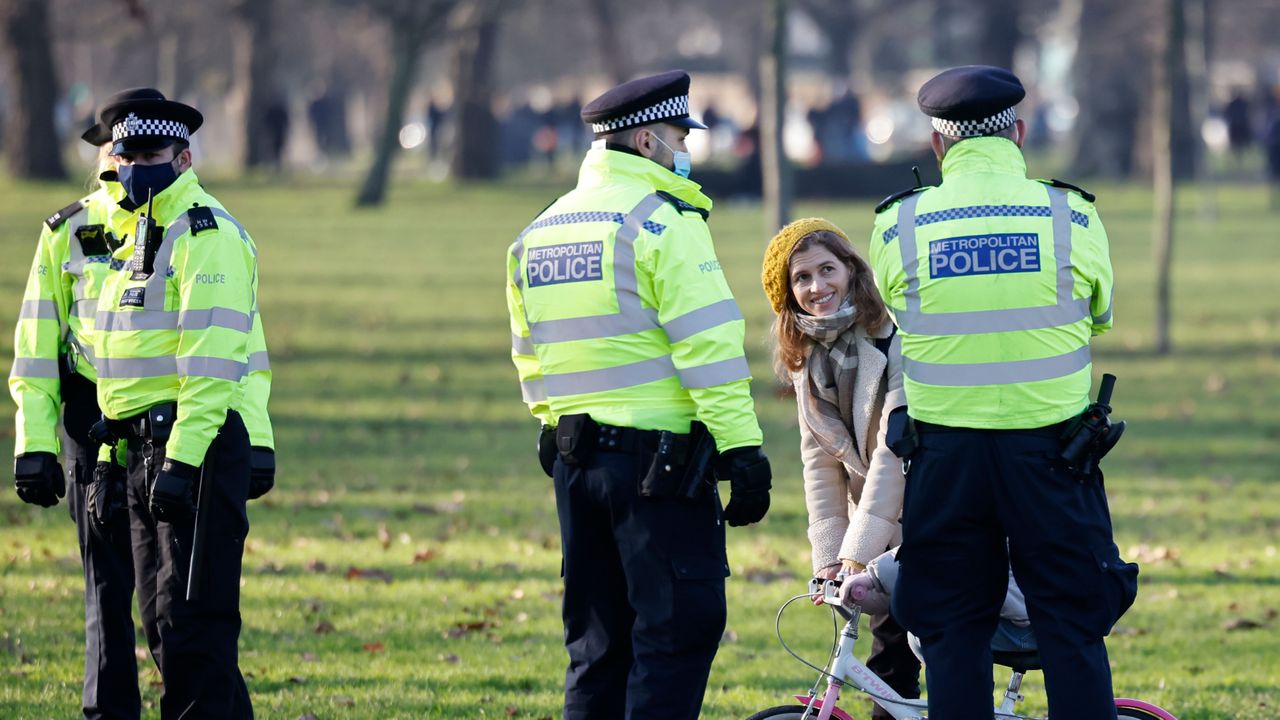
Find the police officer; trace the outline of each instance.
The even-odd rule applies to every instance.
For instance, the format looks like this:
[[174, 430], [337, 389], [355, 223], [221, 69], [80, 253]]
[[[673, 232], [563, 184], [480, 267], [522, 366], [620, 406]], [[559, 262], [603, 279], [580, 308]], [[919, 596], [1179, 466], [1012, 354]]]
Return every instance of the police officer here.
[[1038, 636], [1051, 716], [1069, 719], [1116, 717], [1104, 637], [1135, 598], [1137, 566], [1122, 562], [1115, 546], [1101, 472], [1081, 472], [1060, 459], [1064, 434], [1087, 406], [1091, 379], [1090, 338], [1111, 328], [1113, 279], [1106, 235], [1088, 192], [1059, 181], [1028, 180], [1021, 149], [1026, 127], [1014, 108], [1026, 93], [1011, 72], [985, 65], [947, 69], [920, 88], [919, 107], [933, 119], [932, 146], [941, 163], [942, 185], [899, 192], [880, 204], [870, 250], [877, 283], [901, 331], [906, 395], [920, 446], [910, 460], [893, 613], [923, 642], [931, 719], [990, 717], [992, 684], [990, 643], [1007, 585], [1007, 557], [1026, 596], [1031, 624]]
[[[710, 667], [726, 622], [724, 580], [728, 575], [723, 522], [736, 526], [758, 522], [768, 509], [771, 475], [749, 391], [750, 375], [743, 349], [744, 323], [716, 257], [706, 222], [712, 203], [691, 180], [685, 135], [705, 126], [688, 116], [689, 75], [673, 71], [616, 86], [584, 107], [580, 114], [597, 138], [581, 166], [578, 186], [543, 211], [511, 245], [507, 271], [514, 358], [526, 403], [544, 425], [538, 448], [543, 468], [554, 480], [563, 551], [565, 640], [570, 659], [566, 677], [565, 718], [693, 719], [698, 716]], [[705, 483], [707, 464], [731, 484], [732, 498], [722, 512], [713, 480]]]
[[[103, 434], [127, 443], [127, 489], [139, 599], [144, 628], [164, 681], [161, 717], [252, 718], [248, 691], [238, 668], [239, 592], [243, 544], [249, 528], [245, 504], [251, 493], [269, 489], [269, 473], [264, 470], [253, 480], [252, 463], [253, 443], [269, 441], [269, 426], [250, 435], [245, 423], [265, 421], [265, 399], [245, 401], [257, 382], [251, 372], [267, 370], [257, 303], [256, 247], [246, 230], [200, 186], [191, 165], [190, 136], [203, 122], [199, 111], [144, 88], [102, 109], [99, 124], [110, 129], [116, 172], [103, 175], [122, 184], [122, 204], [132, 215], [117, 231], [125, 244], [112, 255], [121, 268], [103, 282], [93, 333], [98, 400], [105, 418]], [[201, 499], [199, 523], [204, 525], [203, 553], [193, 556], [197, 496]], [[190, 584], [201, 589], [189, 598]]]
[[[85, 581], [85, 662], [82, 703], [84, 718], [136, 720], [141, 712], [131, 608], [134, 581], [128, 518], [125, 508], [123, 468], [112, 462], [95, 469], [99, 445], [89, 439], [89, 429], [101, 415], [96, 400], [91, 335], [100, 287], [110, 268], [107, 257], [121, 242], [109, 230], [114, 216], [127, 215], [116, 203], [124, 193], [118, 183], [102, 181], [96, 191], [51, 215], [41, 231], [15, 331], [15, 356], [8, 385], [16, 404], [15, 483], [18, 495], [26, 502], [49, 507], [66, 493], [70, 513], [76, 524]], [[99, 147], [111, 138], [95, 126], [84, 134], [85, 141]], [[71, 481], [68, 488], [57, 455], [64, 450]], [[59, 438], [58, 424], [60, 413], [65, 434]]]

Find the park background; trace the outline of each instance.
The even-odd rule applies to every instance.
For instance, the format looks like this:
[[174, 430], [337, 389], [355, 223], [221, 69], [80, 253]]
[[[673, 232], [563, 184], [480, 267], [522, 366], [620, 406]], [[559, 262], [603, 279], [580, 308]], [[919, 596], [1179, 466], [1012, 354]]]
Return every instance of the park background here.
[[[275, 379], [271, 405], [281, 469], [275, 491], [252, 505], [242, 595], [241, 664], [261, 718], [558, 717], [565, 657], [560, 642], [559, 542], [552, 491], [532, 456], [536, 426], [519, 400], [502, 289], [505, 248], [531, 218], [570, 186], [588, 138], [575, 120], [578, 106], [618, 80], [680, 66], [692, 72], [694, 114], [718, 120], [696, 145], [694, 174], [718, 201], [709, 226], [747, 322], [754, 393], [775, 472], [774, 507], [761, 525], [729, 531], [729, 622], [706, 695], [705, 718], [740, 718], [805, 691], [815, 675], [787, 657], [774, 638], [774, 612], [802, 587], [810, 571], [794, 405], [769, 372], [768, 311], [757, 277], [766, 240], [784, 219], [821, 214], [845, 228], [864, 251], [877, 197], [914, 184], [909, 168], [937, 176], [913, 93], [938, 68], [977, 61], [1011, 67], [1027, 82], [1030, 175], [1066, 178], [1096, 192], [1116, 263], [1116, 329], [1095, 343], [1095, 371], [1117, 374], [1115, 412], [1130, 428], [1105, 465], [1119, 548], [1142, 566], [1140, 596], [1109, 638], [1117, 695], [1146, 698], [1185, 719], [1280, 718], [1280, 291], [1280, 212], [1266, 178], [1280, 139], [1280, 6], [1268, 0], [846, 0], [649, 0], [643, 4], [604, 0], [0, 0], [5, 65], [0, 77], [0, 132], [6, 169], [0, 184], [0, 305], [16, 314], [41, 221], [89, 187], [92, 150], [77, 139], [98, 103], [123, 86], [152, 85], [206, 112], [194, 146], [200, 178], [254, 235], [261, 255], [261, 300]], [[83, 651], [82, 583], [73, 527], [64, 509], [27, 506], [0, 492], [0, 718], [76, 717]], [[821, 665], [832, 627], [823, 610], [792, 606], [783, 623], [789, 642]], [[154, 718], [160, 679], [139, 641], [140, 683]], [[1043, 688], [1035, 675], [1025, 685], [1028, 711], [1044, 714]], [[0, 330], [0, 356], [11, 357], [11, 325]], [[867, 702], [846, 695], [844, 706], [864, 717]], [[12, 425], [1, 424], [0, 450], [12, 445]]]

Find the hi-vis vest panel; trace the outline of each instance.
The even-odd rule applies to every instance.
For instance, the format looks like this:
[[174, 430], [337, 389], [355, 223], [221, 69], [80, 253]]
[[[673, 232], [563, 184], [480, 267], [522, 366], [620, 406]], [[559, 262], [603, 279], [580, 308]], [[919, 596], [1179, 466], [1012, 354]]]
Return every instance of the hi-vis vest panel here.
[[[1052, 424], [1077, 414], [1087, 403], [1091, 379], [1090, 336], [1110, 328], [1112, 278], [1105, 234], [1090, 204], [1052, 185], [995, 173], [959, 179], [955, 184], [912, 194], [880, 217], [870, 246], [878, 282], [903, 336], [904, 385], [913, 418], [949, 426], [984, 428], [1030, 428]], [[977, 191], [999, 202], [975, 201]]]
[[[523, 231], [508, 253], [507, 294], [512, 323], [512, 355], [520, 375], [522, 395], [536, 416], [551, 425], [563, 414], [587, 413], [603, 424], [687, 432], [693, 418], [704, 421], [723, 450], [761, 442], [748, 389], [749, 371], [743, 350], [744, 322], [718, 264], [702, 217], [682, 215], [667, 197], [626, 187], [579, 188], [553, 205]], [[625, 203], [627, 213], [599, 209]]]

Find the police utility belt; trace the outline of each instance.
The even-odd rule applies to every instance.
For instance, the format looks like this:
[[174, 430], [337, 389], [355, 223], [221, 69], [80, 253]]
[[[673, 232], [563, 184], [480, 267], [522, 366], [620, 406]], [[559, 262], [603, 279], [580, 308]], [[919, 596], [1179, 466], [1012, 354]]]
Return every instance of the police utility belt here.
[[109, 419], [104, 416], [90, 431], [91, 439], [102, 444], [113, 443], [120, 440], [137, 440], [159, 445], [165, 443], [170, 436], [176, 415], [176, 402], [168, 402], [156, 405], [143, 412], [128, 418], [118, 419]]
[[589, 466], [597, 453], [617, 453], [637, 456], [643, 461], [652, 457], [639, 481], [639, 495], [643, 497], [697, 499], [712, 489], [714, 481], [710, 470], [716, 451], [715, 441], [703, 423], [693, 421], [689, 434], [681, 434], [663, 430], [644, 430], [600, 424], [586, 414], [560, 416], [556, 431], [556, 445], [560, 460], [571, 467], [585, 468]]

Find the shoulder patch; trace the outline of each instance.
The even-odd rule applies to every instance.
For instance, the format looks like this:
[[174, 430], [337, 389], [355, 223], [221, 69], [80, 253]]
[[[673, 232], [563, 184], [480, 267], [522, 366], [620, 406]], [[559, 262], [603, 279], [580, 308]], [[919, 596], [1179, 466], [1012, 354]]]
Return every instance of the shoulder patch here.
[[197, 235], [205, 231], [218, 229], [218, 225], [210, 207], [198, 206], [187, 211], [191, 235]]
[[1057, 179], [1052, 179], [1048, 180], [1041, 180], [1039, 181], [1057, 188], [1073, 191], [1077, 193], [1084, 199], [1089, 202], [1095, 202], [1096, 198], [1095, 194], [1091, 193], [1076, 185]]
[[696, 206], [673, 195], [674, 194], [659, 190], [655, 193], [674, 206], [679, 213], [692, 212], [697, 213], [705, 222], [709, 217], [710, 211]]
[[875, 207], [874, 211], [877, 215], [890, 207], [897, 202], [913, 194], [930, 189], [933, 186], [918, 186], [894, 193], [890, 195], [883, 200]]
[[65, 222], [69, 218], [85, 208], [85, 204], [81, 201], [77, 200], [48, 217], [45, 221], [46, 226], [51, 230], [55, 230]]

